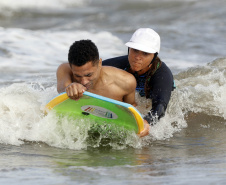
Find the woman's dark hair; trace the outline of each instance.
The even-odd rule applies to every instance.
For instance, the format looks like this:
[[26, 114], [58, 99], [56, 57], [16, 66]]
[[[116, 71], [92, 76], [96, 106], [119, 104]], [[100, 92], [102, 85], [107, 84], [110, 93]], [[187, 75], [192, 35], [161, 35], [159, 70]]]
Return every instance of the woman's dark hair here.
[[151, 77], [153, 76], [156, 71], [161, 65], [162, 63], [160, 59], [157, 55], [158, 54], [155, 54], [155, 58], [154, 59], [151, 63], [152, 64], [151, 67], [148, 72], [145, 83], [145, 94], [146, 98], [149, 98], [150, 96], [150, 88], [151, 90], [150, 81]]
[[94, 63], [93, 64], [97, 63], [99, 60], [99, 53], [97, 48], [95, 44], [90, 40], [81, 40], [79, 41], [75, 41], [70, 47], [68, 55], [68, 60], [70, 65], [82, 66], [83, 65], [90, 61]]

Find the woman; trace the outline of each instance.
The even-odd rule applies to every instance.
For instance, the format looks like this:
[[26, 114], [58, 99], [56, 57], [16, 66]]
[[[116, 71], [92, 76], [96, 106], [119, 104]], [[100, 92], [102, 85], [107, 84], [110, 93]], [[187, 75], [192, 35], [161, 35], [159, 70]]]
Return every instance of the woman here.
[[108, 65], [123, 69], [134, 75], [137, 81], [137, 88], [136, 88], [141, 96], [146, 96], [146, 98], [150, 98], [152, 101], [152, 108], [144, 118], [150, 125], [154, 125], [158, 119], [164, 116], [165, 112], [171, 96], [171, 93], [174, 88], [174, 82], [172, 73], [165, 63], [161, 61], [158, 55], [160, 48], [160, 36], [153, 30], [149, 28], [141, 28], [136, 30], [129, 41], [124, 45], [128, 46], [128, 55], [119, 57], [113, 58], [103, 61], [103, 65]]

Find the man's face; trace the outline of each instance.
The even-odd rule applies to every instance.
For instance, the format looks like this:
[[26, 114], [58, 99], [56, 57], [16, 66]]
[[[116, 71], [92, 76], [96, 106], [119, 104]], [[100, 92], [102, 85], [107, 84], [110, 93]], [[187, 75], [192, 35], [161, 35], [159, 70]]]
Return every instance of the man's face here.
[[138, 50], [131, 48], [129, 50], [129, 57], [128, 57], [131, 68], [133, 71], [137, 71], [137, 72], [145, 68], [149, 65], [152, 60], [154, 56], [154, 54], [150, 53], [148, 53]]
[[71, 69], [73, 74], [74, 80], [76, 82], [81, 84], [87, 88], [87, 90], [92, 89], [95, 84], [97, 81], [99, 77], [100, 73], [101, 65], [102, 63], [101, 58], [97, 64], [93, 64], [92, 61], [88, 62], [84, 65], [83, 66], [79, 66], [71, 65]]

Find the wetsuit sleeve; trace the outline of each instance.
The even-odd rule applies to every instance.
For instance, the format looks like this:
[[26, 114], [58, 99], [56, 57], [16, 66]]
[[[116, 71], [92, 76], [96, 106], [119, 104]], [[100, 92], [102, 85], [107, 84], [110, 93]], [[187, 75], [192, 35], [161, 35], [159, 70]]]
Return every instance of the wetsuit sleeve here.
[[105, 66], [111, 66], [116, 67], [120, 69], [124, 69], [123, 70], [129, 65], [128, 56], [129, 55], [124, 55], [126, 56], [122, 56], [108, 59], [103, 61], [102, 65]]
[[146, 116], [144, 116], [144, 119], [148, 121], [151, 124], [155, 124], [159, 119], [165, 115], [165, 112], [171, 96], [171, 93], [174, 87], [173, 82], [173, 76], [169, 68], [163, 63], [159, 70], [157, 70], [155, 74], [152, 77], [150, 82], [151, 90], [152, 108]]

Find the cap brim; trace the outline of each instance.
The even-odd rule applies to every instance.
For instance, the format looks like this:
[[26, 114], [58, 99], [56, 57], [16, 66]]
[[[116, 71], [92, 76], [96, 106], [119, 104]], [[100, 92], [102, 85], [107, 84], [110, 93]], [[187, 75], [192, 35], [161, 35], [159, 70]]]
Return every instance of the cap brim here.
[[153, 48], [149, 48], [146, 46], [142, 45], [138, 43], [131, 42], [127, 42], [125, 45], [131, 48], [139, 50], [144, 52], [151, 53], [155, 53], [158, 52], [152, 49]]

